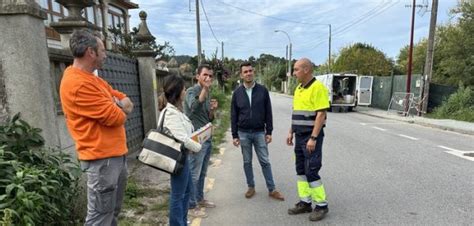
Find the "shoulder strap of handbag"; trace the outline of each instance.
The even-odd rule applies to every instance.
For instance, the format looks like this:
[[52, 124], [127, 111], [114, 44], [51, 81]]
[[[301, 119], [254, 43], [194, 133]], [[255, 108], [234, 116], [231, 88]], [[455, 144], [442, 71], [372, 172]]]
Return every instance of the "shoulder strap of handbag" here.
[[162, 114], [161, 118], [161, 122], [160, 120], [157, 130], [158, 128], [158, 131], [162, 132], [163, 130], [164, 121], [167, 109], [166, 107], [161, 114]]

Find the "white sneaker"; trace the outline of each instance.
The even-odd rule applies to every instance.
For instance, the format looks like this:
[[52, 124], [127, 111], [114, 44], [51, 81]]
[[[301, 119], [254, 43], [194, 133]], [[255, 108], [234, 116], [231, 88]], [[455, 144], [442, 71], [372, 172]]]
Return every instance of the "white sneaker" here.
[[199, 209], [199, 208], [195, 208], [193, 209], [189, 209], [188, 212], [188, 216], [190, 216], [194, 218], [206, 218], [208, 216], [206, 212], [202, 210]]

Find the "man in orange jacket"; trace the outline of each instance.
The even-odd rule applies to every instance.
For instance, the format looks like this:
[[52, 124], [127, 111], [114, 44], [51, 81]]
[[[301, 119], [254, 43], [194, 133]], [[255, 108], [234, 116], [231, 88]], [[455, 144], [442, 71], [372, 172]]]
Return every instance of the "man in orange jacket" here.
[[126, 155], [128, 151], [126, 143], [126, 135], [124, 125], [128, 115], [133, 110], [133, 103], [126, 95], [114, 89], [104, 80], [92, 73], [101, 68], [106, 58], [106, 51], [103, 43], [99, 36], [86, 30], [74, 31], [70, 40], [70, 47], [74, 60], [73, 64], [66, 69], [63, 75], [60, 88], [60, 95], [62, 106], [68, 129], [76, 144], [77, 155], [80, 161], [82, 170], [87, 173], [87, 186], [88, 210], [85, 225], [117, 225], [117, 218], [120, 211], [127, 181], [127, 168]]

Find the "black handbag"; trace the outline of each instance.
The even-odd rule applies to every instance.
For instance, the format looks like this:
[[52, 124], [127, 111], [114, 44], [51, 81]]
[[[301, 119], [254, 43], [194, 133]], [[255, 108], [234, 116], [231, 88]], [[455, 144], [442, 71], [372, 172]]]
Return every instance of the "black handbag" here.
[[148, 132], [142, 144], [142, 149], [140, 153], [137, 157], [138, 160], [143, 163], [154, 168], [173, 175], [180, 173], [184, 166], [186, 155], [185, 150], [184, 143], [178, 140], [165, 128], [163, 128], [163, 124], [165, 119], [165, 115], [167, 108], [162, 112], [161, 121], [157, 129], [153, 129]]

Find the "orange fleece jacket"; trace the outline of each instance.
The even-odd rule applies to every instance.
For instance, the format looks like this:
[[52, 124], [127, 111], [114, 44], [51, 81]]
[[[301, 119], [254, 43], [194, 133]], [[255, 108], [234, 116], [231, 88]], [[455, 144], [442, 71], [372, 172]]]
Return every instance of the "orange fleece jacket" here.
[[60, 96], [63, 110], [69, 132], [76, 143], [76, 149], [80, 160], [95, 160], [104, 158], [121, 156], [127, 153], [126, 136], [124, 125], [126, 120], [126, 115], [122, 110], [114, 101], [114, 97], [120, 100], [126, 97], [126, 95], [114, 89], [104, 80], [93, 74], [74, 67], [69, 65], [64, 72], [60, 87]]

